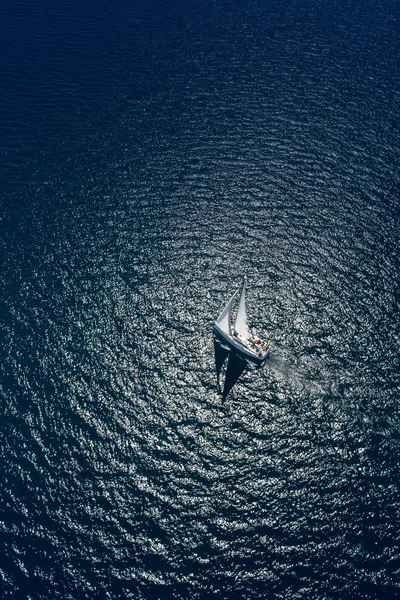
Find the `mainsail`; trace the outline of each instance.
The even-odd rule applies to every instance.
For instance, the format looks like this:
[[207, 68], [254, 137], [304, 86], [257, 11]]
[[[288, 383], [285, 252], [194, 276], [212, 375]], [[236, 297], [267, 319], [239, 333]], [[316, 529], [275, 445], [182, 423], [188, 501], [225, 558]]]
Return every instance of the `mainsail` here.
[[249, 331], [247, 322], [245, 302], [245, 286], [246, 282], [244, 278], [240, 297], [239, 302], [238, 309], [235, 322], [235, 328], [238, 333], [242, 336], [247, 339], [249, 338]]
[[234, 300], [238, 292], [236, 292], [229, 301], [217, 319], [216, 323], [221, 330], [227, 334], [231, 335], [231, 308]]

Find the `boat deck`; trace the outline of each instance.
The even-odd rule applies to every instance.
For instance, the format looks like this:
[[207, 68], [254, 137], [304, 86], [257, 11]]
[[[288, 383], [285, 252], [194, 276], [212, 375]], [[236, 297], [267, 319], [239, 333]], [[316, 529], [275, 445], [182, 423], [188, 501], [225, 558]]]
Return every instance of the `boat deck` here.
[[251, 336], [251, 338], [246, 338], [238, 333], [239, 332], [234, 331], [232, 336], [232, 340], [238, 342], [242, 345], [249, 351], [253, 353], [258, 357], [263, 358], [268, 353], [269, 345], [268, 343], [260, 338], [255, 336]]

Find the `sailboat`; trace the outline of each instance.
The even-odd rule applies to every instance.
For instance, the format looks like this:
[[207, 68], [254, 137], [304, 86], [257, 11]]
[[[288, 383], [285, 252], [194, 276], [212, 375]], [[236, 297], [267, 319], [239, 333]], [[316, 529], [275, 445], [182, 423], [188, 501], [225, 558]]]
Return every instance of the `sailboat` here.
[[[222, 344], [242, 358], [257, 365], [263, 365], [265, 361], [269, 356], [270, 348], [269, 342], [263, 340], [259, 337], [255, 335], [249, 330], [246, 313], [246, 280], [244, 278], [241, 289], [237, 290], [221, 312], [214, 325], [213, 331], [215, 336]], [[232, 317], [233, 307], [240, 290], [240, 295], [236, 315], [234, 322]]]

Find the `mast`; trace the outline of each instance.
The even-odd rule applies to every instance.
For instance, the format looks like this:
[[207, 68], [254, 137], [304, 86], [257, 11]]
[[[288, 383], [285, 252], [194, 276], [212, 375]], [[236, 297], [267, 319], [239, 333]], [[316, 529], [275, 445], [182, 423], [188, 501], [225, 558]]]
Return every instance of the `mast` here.
[[235, 322], [235, 328], [240, 335], [247, 339], [248, 339], [249, 335], [249, 331], [247, 321], [246, 309], [245, 304], [245, 296], [246, 280], [244, 277], [240, 296], [238, 309]]

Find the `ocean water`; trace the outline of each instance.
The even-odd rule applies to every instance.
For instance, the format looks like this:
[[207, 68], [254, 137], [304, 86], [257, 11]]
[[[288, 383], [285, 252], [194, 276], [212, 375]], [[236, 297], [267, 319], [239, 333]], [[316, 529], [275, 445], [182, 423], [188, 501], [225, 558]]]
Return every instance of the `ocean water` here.
[[[400, 105], [399, 4], [393, 0], [286, 0], [123, 1], [105, 2], [6, 0], [0, 9], [0, 126], [1, 186], [0, 358], [1, 378], [0, 597], [14, 599], [202, 599], [363, 600], [400, 598], [400, 468], [399, 363], [400, 341], [399, 279]], [[245, 274], [248, 279], [248, 309], [252, 326], [273, 345], [270, 359], [263, 370], [245, 369], [223, 403], [217, 386], [212, 323]]]

